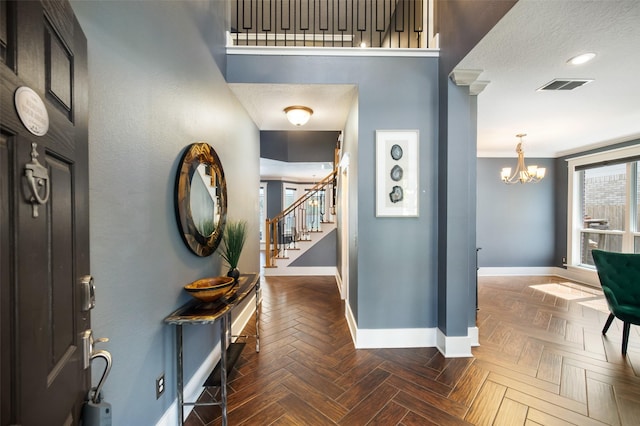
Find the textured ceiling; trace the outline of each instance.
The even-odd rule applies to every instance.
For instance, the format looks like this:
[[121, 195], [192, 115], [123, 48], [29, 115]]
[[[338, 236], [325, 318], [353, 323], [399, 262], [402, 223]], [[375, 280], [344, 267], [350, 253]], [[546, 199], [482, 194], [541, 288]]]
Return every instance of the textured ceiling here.
[[[239, 99], [260, 130], [302, 130], [306, 131], [325, 130], [339, 131], [343, 130], [356, 90], [355, 85], [312, 85], [268, 84], [244, 84], [232, 83], [228, 85]], [[302, 105], [311, 108], [314, 112], [309, 122], [302, 127], [297, 127], [288, 122], [283, 109], [292, 105]]]
[[[603, 145], [640, 136], [640, 1], [634, 0], [593, 1], [579, 0], [520, 0], [507, 14], [458, 65], [457, 69], [475, 69], [483, 71], [479, 78], [490, 82], [478, 97], [478, 153], [482, 156], [515, 156], [516, 133], [526, 133], [523, 146], [526, 156], [556, 157], [589, 147]], [[571, 91], [538, 92], [537, 89], [555, 78], [587, 78], [595, 81]], [[569, 58], [585, 52], [596, 52], [596, 58], [587, 64], [575, 67], [566, 63]]]

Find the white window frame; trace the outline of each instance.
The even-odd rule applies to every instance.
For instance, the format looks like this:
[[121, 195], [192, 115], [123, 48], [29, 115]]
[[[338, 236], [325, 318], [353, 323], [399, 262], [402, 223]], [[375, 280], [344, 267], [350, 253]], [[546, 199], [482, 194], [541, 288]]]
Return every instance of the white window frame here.
[[[297, 200], [298, 186], [298, 185], [293, 184], [283, 183], [282, 202], [282, 210], [286, 209]], [[291, 202], [292, 203], [287, 204], [287, 191], [293, 191], [293, 198]]]
[[[640, 145], [631, 146], [573, 158], [567, 160], [568, 166], [567, 217], [567, 268], [576, 268], [583, 271], [596, 271], [593, 267], [581, 265], [580, 239], [583, 228], [583, 221], [581, 203], [581, 193], [580, 180], [576, 178], [576, 167], [640, 155]], [[626, 199], [627, 211], [625, 219], [625, 230], [617, 233], [623, 233], [623, 251], [634, 252], [633, 238], [640, 235], [635, 228], [635, 221], [630, 221], [636, 210], [637, 201], [635, 199], [635, 182], [637, 178], [632, 172], [632, 168], [628, 163], [627, 168]]]
[[[282, 211], [286, 210], [290, 206], [297, 201], [298, 197], [298, 186], [287, 183], [283, 183], [282, 200]], [[293, 229], [295, 229], [296, 225], [295, 223], [292, 223], [292, 218], [288, 216], [284, 218], [284, 228], [282, 231], [286, 235], [291, 234]], [[287, 204], [287, 192], [292, 190], [293, 196], [291, 202]]]

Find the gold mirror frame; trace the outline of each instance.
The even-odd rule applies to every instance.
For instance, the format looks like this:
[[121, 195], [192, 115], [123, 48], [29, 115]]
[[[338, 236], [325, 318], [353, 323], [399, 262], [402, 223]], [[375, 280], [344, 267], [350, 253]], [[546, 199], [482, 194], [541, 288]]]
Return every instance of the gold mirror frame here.
[[[177, 172], [175, 191], [175, 204], [176, 216], [182, 238], [189, 249], [197, 255], [203, 257], [211, 255], [217, 248], [221, 240], [226, 221], [227, 207], [227, 191], [223, 168], [216, 152], [209, 144], [202, 142], [196, 142], [187, 147], [181, 159]], [[210, 175], [214, 195], [213, 208], [218, 210], [211, 218], [214, 222], [213, 231], [208, 235], [203, 235], [196, 224], [192, 212], [191, 200], [192, 196], [192, 183], [194, 176], [199, 179], [198, 169], [202, 164], [207, 168], [207, 175]], [[217, 222], [214, 221], [217, 215]]]

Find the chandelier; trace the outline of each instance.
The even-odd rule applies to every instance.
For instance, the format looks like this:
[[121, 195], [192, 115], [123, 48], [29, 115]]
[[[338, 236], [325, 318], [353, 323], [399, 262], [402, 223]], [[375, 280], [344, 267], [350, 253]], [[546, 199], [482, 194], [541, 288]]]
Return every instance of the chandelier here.
[[313, 113], [313, 109], [303, 106], [296, 105], [294, 106], [290, 106], [284, 109], [286, 116], [290, 123], [296, 126], [301, 126], [305, 124], [310, 118]]
[[547, 169], [535, 165], [529, 166], [525, 166], [524, 157], [524, 152], [521, 147], [522, 143], [522, 138], [527, 134], [518, 134], [515, 136], [521, 139], [516, 148], [516, 151], [518, 155], [518, 160], [516, 169], [512, 175], [511, 168], [507, 167], [503, 168], [501, 172], [501, 178], [503, 182], [507, 184], [522, 183], [536, 183], [543, 179]]

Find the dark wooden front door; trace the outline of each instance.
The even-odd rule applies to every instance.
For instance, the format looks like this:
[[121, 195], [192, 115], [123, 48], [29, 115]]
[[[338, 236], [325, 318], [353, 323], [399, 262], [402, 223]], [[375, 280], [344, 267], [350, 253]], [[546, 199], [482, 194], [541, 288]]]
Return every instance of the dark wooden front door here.
[[[59, 425], [78, 424], [83, 401], [90, 386], [90, 370], [85, 368], [81, 334], [90, 328], [90, 313], [82, 311], [80, 280], [89, 273], [87, 110], [88, 106], [86, 40], [68, 1], [0, 1], [0, 319], [1, 339], [0, 362], [1, 425]], [[19, 116], [15, 101], [16, 90], [21, 87], [31, 88], [44, 102], [49, 122], [47, 134], [38, 135], [41, 129], [27, 128], [29, 121]], [[48, 171], [49, 195], [47, 202], [39, 206], [35, 216], [25, 166], [32, 161], [32, 152], [38, 153], [36, 160]], [[41, 199], [46, 198], [46, 178], [35, 185]], [[26, 108], [21, 115], [39, 111]]]

